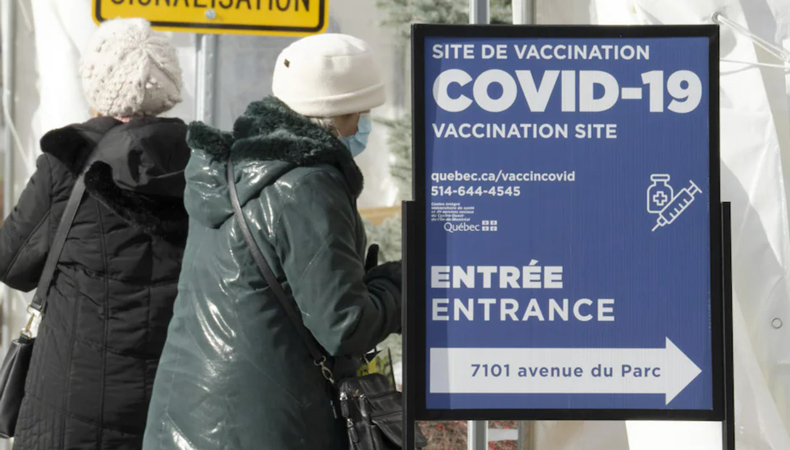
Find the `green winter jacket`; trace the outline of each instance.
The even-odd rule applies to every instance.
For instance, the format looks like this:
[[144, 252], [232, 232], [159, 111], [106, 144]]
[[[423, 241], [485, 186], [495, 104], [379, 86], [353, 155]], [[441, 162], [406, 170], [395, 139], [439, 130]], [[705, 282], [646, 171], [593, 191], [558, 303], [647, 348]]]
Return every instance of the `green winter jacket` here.
[[362, 355], [391, 333], [400, 330], [400, 273], [398, 265], [382, 265], [365, 274], [366, 235], [355, 204], [364, 180], [349, 151], [333, 136], [273, 98], [252, 103], [235, 124], [232, 134], [219, 132], [200, 123], [191, 124], [187, 141], [194, 150], [186, 170], [185, 204], [191, 221], [174, 312], [155, 380], [144, 441], [144, 449], [346, 450], [348, 446], [344, 424], [334, 418], [327, 383], [310, 357], [309, 352], [259, 272], [234, 217], [226, 181], [226, 158], [233, 158], [239, 198], [256, 242], [282, 284], [291, 290], [305, 325], [330, 356]]

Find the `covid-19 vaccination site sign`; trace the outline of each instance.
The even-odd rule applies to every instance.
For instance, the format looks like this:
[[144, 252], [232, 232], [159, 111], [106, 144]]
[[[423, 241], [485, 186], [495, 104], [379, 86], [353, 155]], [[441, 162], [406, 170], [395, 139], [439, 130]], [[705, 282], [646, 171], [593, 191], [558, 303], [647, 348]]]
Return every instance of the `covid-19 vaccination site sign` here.
[[419, 206], [419, 256], [417, 263], [418, 299], [410, 307], [410, 365], [417, 365], [416, 402], [421, 418], [679, 418], [715, 420], [722, 417], [724, 374], [721, 229], [718, 170], [718, 31], [716, 27], [547, 28], [418, 26], [414, 28], [415, 102], [415, 198]]

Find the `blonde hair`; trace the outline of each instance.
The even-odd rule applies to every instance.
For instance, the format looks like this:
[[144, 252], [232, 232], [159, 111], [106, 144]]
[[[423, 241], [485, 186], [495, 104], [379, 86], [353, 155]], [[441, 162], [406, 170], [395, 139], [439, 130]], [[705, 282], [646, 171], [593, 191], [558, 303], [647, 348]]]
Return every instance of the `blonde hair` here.
[[309, 120], [313, 123], [329, 132], [337, 137], [338, 133], [335, 123], [334, 117], [309, 117]]
[[339, 126], [345, 126], [345, 122], [353, 116], [358, 116], [362, 113], [351, 113], [329, 117], [308, 117], [311, 122], [333, 134], [336, 137], [340, 135], [340, 131]]

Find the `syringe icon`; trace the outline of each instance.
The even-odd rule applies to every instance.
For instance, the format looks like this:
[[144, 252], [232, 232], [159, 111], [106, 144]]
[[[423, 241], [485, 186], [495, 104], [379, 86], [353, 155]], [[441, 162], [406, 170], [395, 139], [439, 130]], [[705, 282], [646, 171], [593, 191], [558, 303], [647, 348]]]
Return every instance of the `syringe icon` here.
[[701, 193], [701, 189], [692, 181], [690, 181], [690, 186], [683, 189], [676, 195], [673, 198], [669, 204], [659, 213], [656, 225], [652, 230], [653, 232], [660, 227], [670, 224], [692, 203], [695, 198], [696, 194]]

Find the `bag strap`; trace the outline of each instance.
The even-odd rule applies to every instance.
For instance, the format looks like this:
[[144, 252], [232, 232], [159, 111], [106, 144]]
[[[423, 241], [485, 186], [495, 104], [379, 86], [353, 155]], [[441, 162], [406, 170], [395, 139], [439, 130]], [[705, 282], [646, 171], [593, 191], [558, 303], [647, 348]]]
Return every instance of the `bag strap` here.
[[254, 239], [242, 210], [238, 197], [235, 181], [233, 163], [229, 157], [227, 165], [227, 178], [231, 202], [237, 222], [242, 232], [243, 236], [256, 264], [268, 285], [281, 305], [289, 319], [296, 329], [311, 355], [316, 366], [320, 367], [322, 374], [330, 383], [334, 384], [333, 374], [330, 368], [326, 365], [327, 359], [303, 322], [300, 314], [289, 300], [289, 296], [273, 272]]
[[30, 317], [25, 328], [22, 333], [30, 337], [30, 328], [34, 318], [42, 315], [46, 307], [46, 302], [49, 290], [54, 273], [75, 216], [85, 191], [84, 176], [82, 172], [77, 178], [60, 221], [54, 238], [50, 246], [46, 261], [40, 278], [36, 292], [28, 307]]

